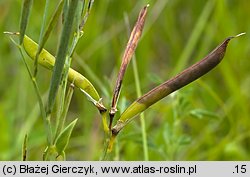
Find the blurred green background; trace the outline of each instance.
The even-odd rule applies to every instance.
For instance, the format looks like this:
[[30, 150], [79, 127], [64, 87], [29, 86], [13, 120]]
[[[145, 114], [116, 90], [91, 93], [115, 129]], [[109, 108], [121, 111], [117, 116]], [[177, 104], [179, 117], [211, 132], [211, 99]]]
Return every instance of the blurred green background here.
[[[150, 4], [143, 34], [135, 54], [138, 67], [142, 93], [146, 92], [202, 58], [227, 37], [246, 31], [246, 35], [231, 41], [224, 59], [221, 64], [205, 76], [164, 99], [145, 111], [146, 127], [150, 160], [250, 160], [250, 64], [249, 60], [250, 50], [250, 13], [248, 0], [188, 0], [112, 0], [100, 1], [96, 0], [85, 28], [83, 36], [79, 43], [71, 66], [79, 71], [91, 81], [102, 95], [104, 103], [109, 107], [114, 85], [128, 37], [125, 19], [127, 15], [131, 26], [135, 23], [138, 14], [141, 8], [148, 3]], [[3, 31], [18, 31], [22, 0], [0, 0], [0, 55], [1, 59], [0, 70], [0, 160], [21, 160], [22, 141], [26, 132], [28, 136], [28, 160], [41, 160], [46, 141], [44, 128], [35, 93], [19, 52]], [[98, 160], [102, 153], [104, 140], [101, 124], [101, 120], [97, 111], [80, 91], [76, 89], [74, 93], [67, 118], [67, 122], [79, 118], [66, 152], [68, 160]], [[139, 119], [135, 119], [119, 134], [112, 160], [143, 160], [142, 139]], [[125, 75], [118, 107], [119, 111], [115, 119], [117, 119], [122, 111], [137, 98], [133, 71], [131, 62]], [[33, 6], [26, 34], [38, 42], [45, 1], [34, 0]], [[49, 87], [51, 72], [40, 67], [38, 74], [38, 84], [42, 94], [46, 98]], [[61, 27], [59, 24], [46, 44], [46, 49], [55, 55]], [[57, 1], [51, 1], [49, 12], [49, 17], [56, 7]], [[27, 60], [31, 68], [33, 64], [31, 60]]]

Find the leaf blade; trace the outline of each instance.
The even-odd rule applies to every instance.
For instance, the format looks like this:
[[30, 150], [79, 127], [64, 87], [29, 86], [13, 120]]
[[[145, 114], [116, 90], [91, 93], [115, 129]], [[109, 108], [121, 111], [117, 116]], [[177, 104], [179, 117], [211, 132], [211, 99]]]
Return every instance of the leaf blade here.
[[62, 77], [63, 71], [64, 66], [68, 50], [68, 46], [70, 38], [70, 35], [72, 30], [73, 24], [73, 20], [75, 16], [75, 10], [78, 4], [78, 0], [72, 0], [70, 4], [64, 24], [61, 35], [59, 46], [57, 52], [57, 58], [55, 63], [55, 67], [53, 68], [53, 72], [51, 81], [48, 99], [47, 110], [47, 114], [51, 114], [50, 113], [55, 102], [55, 100], [60, 82]]
[[19, 32], [20, 30], [19, 42], [20, 46], [23, 42], [23, 40], [25, 33], [27, 27], [30, 14], [33, 1], [34, 0], [23, 0], [22, 12], [21, 13], [20, 27], [19, 30], [20, 28]]
[[[41, 34], [41, 39], [39, 39], [39, 43], [38, 48], [36, 55], [34, 64], [35, 68], [34, 71], [34, 75], [36, 75], [37, 69], [37, 61], [40, 54], [52, 31], [52, 30], [55, 26], [62, 11], [63, 5], [64, 0], [61, 0], [59, 3], [59, 4], [56, 9], [52, 17], [51, 18], [47, 28], [45, 30], [44, 34]], [[43, 30], [40, 32], [43, 33]]]
[[58, 154], [59, 155], [63, 154], [63, 153], [67, 146], [69, 142], [70, 137], [72, 133], [73, 129], [74, 128], [76, 123], [78, 119], [76, 119], [73, 121], [66, 127], [64, 129], [58, 136], [56, 139], [55, 144]]

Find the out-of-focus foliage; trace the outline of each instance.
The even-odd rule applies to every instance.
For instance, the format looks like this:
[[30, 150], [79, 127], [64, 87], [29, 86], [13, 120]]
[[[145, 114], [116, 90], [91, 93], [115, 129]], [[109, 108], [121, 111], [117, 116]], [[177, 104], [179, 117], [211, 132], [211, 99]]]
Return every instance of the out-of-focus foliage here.
[[[250, 52], [250, 22], [248, 22], [250, 15], [248, 0], [223, 0], [219, 1], [175, 0], [122, 0], [109, 0], [107, 1], [95, 1], [91, 13], [84, 29], [84, 34], [78, 45], [71, 66], [87, 77], [95, 86], [102, 95], [104, 104], [109, 107], [111, 103], [111, 97], [121, 59], [128, 37], [127, 29], [124, 18], [125, 14], [129, 16], [130, 24], [134, 24], [140, 10], [146, 3], [150, 4], [143, 34], [136, 51], [136, 57], [143, 94], [152, 88], [203, 57], [226, 37], [243, 32], [248, 34], [232, 41], [229, 45], [225, 58], [219, 66], [207, 75], [157, 103], [145, 112], [145, 116], [150, 160], [250, 160], [250, 64], [249, 60]], [[19, 53], [17, 49], [3, 33], [3, 31], [18, 31], [22, 0], [0, 0], [0, 55], [1, 59], [0, 70], [0, 160], [21, 160], [22, 143], [26, 132], [28, 136], [27, 146], [28, 150], [27, 160], [41, 160], [46, 141], [45, 132], [36, 97], [33, 87]], [[97, 111], [79, 90], [75, 90], [66, 122], [70, 122], [77, 117], [78, 121], [72, 133], [72, 137], [66, 150], [68, 160], [99, 160], [103, 149], [103, 136], [101, 119]], [[135, 121], [123, 130], [118, 136], [113, 157], [117, 160], [143, 160], [141, 129], [139, 121]], [[119, 111], [116, 116], [114, 122], [122, 111], [136, 99], [136, 94], [132, 66], [129, 66], [125, 76], [118, 107]], [[34, 1], [26, 33], [36, 41], [38, 41], [42, 18], [44, 1]], [[42, 94], [46, 100], [51, 76], [51, 72], [39, 66], [37, 81]], [[62, 23], [60, 21], [45, 46], [47, 50], [55, 55]], [[52, 0], [48, 14], [51, 15], [58, 2]], [[27, 60], [31, 67], [33, 67], [33, 61]]]

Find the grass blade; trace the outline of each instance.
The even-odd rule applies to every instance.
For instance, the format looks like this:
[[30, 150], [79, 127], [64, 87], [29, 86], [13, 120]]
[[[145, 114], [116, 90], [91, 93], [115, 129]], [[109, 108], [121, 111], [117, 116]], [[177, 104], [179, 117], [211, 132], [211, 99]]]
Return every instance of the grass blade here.
[[[142, 114], [140, 114], [141, 131], [142, 135], [143, 149], [144, 156], [144, 160], [147, 161], [149, 160], [148, 147], [147, 135], [145, 121], [145, 116], [143, 112]], [[135, 59], [132, 61], [133, 67], [133, 69], [135, 81], [137, 96], [140, 97], [142, 96], [140, 82], [139, 77], [139, 73], [137, 67], [137, 63]]]
[[28, 22], [29, 17], [30, 13], [33, 0], [24, 0], [23, 2], [22, 11], [20, 25], [20, 37], [19, 35], [20, 39], [19, 44], [21, 45], [23, 42], [23, 40], [25, 33]]
[[65, 123], [67, 113], [68, 113], [69, 106], [73, 95], [74, 89], [74, 85], [72, 82], [71, 84], [68, 91], [65, 102], [64, 103], [62, 114], [60, 116], [57, 127], [56, 126], [56, 130], [55, 137], [57, 137], [59, 135], [63, 128]]
[[89, 15], [91, 11], [92, 6], [94, 2], [94, 0], [89, 0], [88, 5], [88, 7], [85, 15], [80, 25], [79, 26], [79, 30], [82, 31], [84, 27], [84, 25], [85, 25]]
[[92, 0], [90, 0], [88, 4], [88, 8], [84, 16], [83, 21], [81, 18], [83, 12], [85, 7], [85, 1], [83, 0], [79, 3], [76, 15], [76, 32], [74, 36], [73, 43], [71, 47], [70, 53], [69, 56], [72, 57], [75, 50], [77, 44], [79, 40], [82, 36], [83, 35], [83, 31], [82, 31], [85, 24], [87, 20], [90, 13], [91, 9], [92, 6], [94, 1]]
[[77, 32], [79, 29], [79, 25], [80, 27], [82, 13], [84, 9], [85, 5], [85, 1], [84, 0], [80, 0], [76, 10], [75, 21], [76, 27], [75, 28]]
[[122, 83], [124, 75], [126, 71], [126, 69], [134, 53], [143, 30], [145, 19], [147, 12], [148, 5], [141, 10], [136, 23], [130, 35], [130, 37], [122, 59], [122, 63], [120, 68], [116, 82], [114, 91], [113, 92], [113, 96], [111, 108], [109, 113], [110, 115], [110, 122], [109, 126], [111, 129], [113, 118], [114, 116], [117, 111], [117, 103], [120, 93]]
[[47, 110], [47, 114], [51, 114], [50, 113], [55, 102], [55, 100], [59, 85], [60, 84], [63, 72], [63, 70], [66, 58], [68, 49], [68, 44], [70, 39], [70, 35], [72, 30], [73, 22], [73, 20], [75, 16], [75, 10], [78, 4], [78, 0], [72, 0], [70, 3], [68, 11], [64, 24], [61, 35], [61, 37], [58, 50], [56, 55], [57, 57], [53, 71], [50, 87], [49, 95], [48, 100]]
[[[41, 43], [43, 36], [45, 26], [48, 12], [49, 4], [50, 0], [46, 0], [45, 2], [45, 6], [44, 11], [42, 24], [39, 38], [39, 45], [40, 47]], [[35, 59], [34, 66], [34, 77], [36, 77], [37, 71], [37, 60], [38, 56], [40, 53], [41, 52], [37, 51], [37, 55]]]
[[68, 7], [69, 9], [70, 0], [65, 0], [64, 3], [62, 15], [62, 25], [64, 23], [65, 19], [65, 17], [67, 13]]
[[[34, 65], [35, 67], [34, 72], [34, 76], [36, 76], [37, 70], [37, 61], [39, 56], [41, 52], [44, 47], [45, 43], [46, 43], [48, 38], [51, 33], [53, 28], [54, 28], [58, 21], [60, 14], [61, 14], [64, 2], [64, 0], [61, 0], [58, 5], [52, 17], [51, 18], [47, 28], [46, 29], [44, 35], [43, 32], [43, 28], [41, 31], [38, 48], [35, 59]], [[46, 18], [45, 16], [44, 18]], [[47, 1], [46, 2], [47, 4]], [[45, 22], [45, 19], [44, 20]]]
[[212, 0], [213, 1], [208, 1], [203, 9], [201, 14], [196, 24], [188, 41], [180, 57], [177, 61], [178, 61], [174, 69], [173, 74], [175, 74], [182, 70], [186, 65], [188, 61], [189, 58], [194, 50], [197, 43], [203, 31], [212, 12], [214, 4], [214, 1]]

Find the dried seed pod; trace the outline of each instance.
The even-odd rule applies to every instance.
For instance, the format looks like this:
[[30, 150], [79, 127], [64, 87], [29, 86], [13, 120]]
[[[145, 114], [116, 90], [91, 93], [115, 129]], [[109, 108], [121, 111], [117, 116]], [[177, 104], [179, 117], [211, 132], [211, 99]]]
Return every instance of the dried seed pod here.
[[121, 65], [116, 82], [115, 88], [114, 89], [112, 103], [111, 108], [109, 113], [110, 115], [110, 129], [111, 127], [113, 118], [117, 110], [117, 107], [116, 109], [118, 99], [120, 92], [123, 79], [125, 72], [130, 61], [134, 53], [137, 46], [139, 40], [141, 36], [145, 21], [145, 18], [147, 13], [147, 9], [149, 5], [147, 5], [141, 10], [136, 23], [132, 31], [124, 53]]
[[112, 129], [112, 133], [114, 136], [118, 134], [120, 130], [136, 116], [145, 110], [152, 105], [168, 95], [173, 92], [187, 85], [207, 73], [220, 63], [224, 56], [228, 44], [231, 39], [245, 34], [246, 33], [241, 33], [241, 34], [231, 37], [226, 38], [222, 43], [218, 46], [203, 59], [186, 69], [182, 72], [176, 76], [170, 79], [158, 86], [153, 89], [132, 103], [122, 114], [116, 125]]

